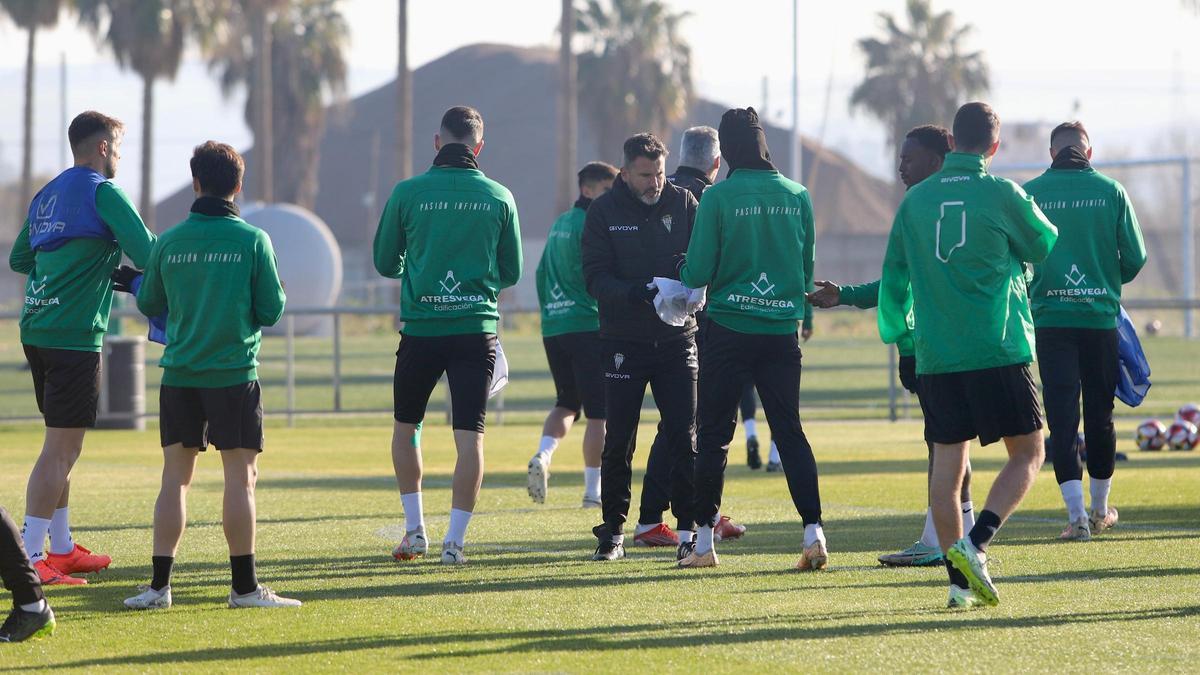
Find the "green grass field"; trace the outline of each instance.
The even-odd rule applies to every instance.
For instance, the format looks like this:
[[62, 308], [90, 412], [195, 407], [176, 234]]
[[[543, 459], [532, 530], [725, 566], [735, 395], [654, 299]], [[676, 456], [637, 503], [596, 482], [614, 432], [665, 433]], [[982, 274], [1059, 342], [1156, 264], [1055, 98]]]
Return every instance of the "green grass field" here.
[[[114, 566], [81, 588], [52, 587], [48, 595], [59, 616], [58, 633], [45, 641], [0, 647], [0, 670], [311, 671], [774, 671], [1194, 672], [1200, 652], [1200, 453], [1136, 453], [1129, 440], [1131, 424], [1122, 425], [1120, 449], [1132, 457], [1118, 468], [1112, 503], [1121, 509], [1122, 527], [1086, 545], [1057, 542], [1065, 517], [1050, 468], [991, 548], [1002, 604], [962, 614], [946, 611], [944, 570], [881, 568], [874, 556], [906, 546], [919, 535], [925, 496], [925, 451], [916, 422], [813, 422], [807, 426], [820, 463], [831, 568], [822, 573], [794, 573], [802, 529], [780, 475], [747, 470], [739, 433], [728, 474], [725, 510], [750, 528], [745, 540], [718, 545], [722, 566], [693, 572], [673, 569], [673, 551], [632, 549], [629, 559], [613, 563], [590, 563], [597, 512], [578, 509], [582, 480], [577, 431], [557, 453], [548, 504], [535, 507], [524, 494], [525, 464], [541, 431], [534, 425], [508, 424], [488, 430], [488, 474], [468, 539], [469, 565], [449, 570], [428, 559], [402, 565], [389, 557], [403, 524], [388, 455], [390, 427], [384, 420], [332, 426], [312, 422], [293, 429], [271, 427], [261, 464], [258, 551], [262, 581], [305, 602], [299, 610], [227, 610], [228, 564], [219, 520], [221, 477], [218, 457], [202, 456], [190, 500], [190, 522], [176, 566], [174, 609], [152, 613], [131, 613], [120, 605], [150, 574], [151, 516], [161, 468], [156, 432], [91, 433], [71, 487], [76, 539], [115, 558]], [[452, 454], [447, 426], [436, 422], [425, 432], [426, 510], [433, 544], [446, 532]], [[36, 425], [0, 428], [0, 502], [20, 513], [24, 483], [42, 436]], [[975, 452], [977, 505], [1002, 460], [995, 446]], [[646, 425], [639, 446], [647, 449], [653, 428]]]

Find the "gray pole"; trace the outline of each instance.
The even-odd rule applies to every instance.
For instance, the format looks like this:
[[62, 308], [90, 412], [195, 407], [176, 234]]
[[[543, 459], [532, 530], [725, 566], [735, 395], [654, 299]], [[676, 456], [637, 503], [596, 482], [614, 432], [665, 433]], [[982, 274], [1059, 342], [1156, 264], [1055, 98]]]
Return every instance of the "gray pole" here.
[[792, 110], [793, 116], [792, 120], [791, 139], [792, 160], [791, 165], [791, 178], [798, 182], [802, 182], [802, 143], [799, 130], [799, 36], [798, 26], [799, 0], [793, 0], [793, 57]]
[[578, 114], [577, 105], [578, 91], [576, 59], [573, 53], [572, 42], [576, 20], [575, 15], [574, 0], [563, 0], [561, 12], [560, 81], [559, 104], [560, 108], [559, 133], [559, 152], [558, 177], [559, 181], [557, 205], [559, 211], [564, 211], [573, 203], [578, 186], [576, 178], [577, 166], [577, 136]]
[[[1186, 156], [1182, 161], [1182, 214], [1183, 258], [1182, 262], [1183, 270], [1184, 296], [1186, 300], [1191, 301], [1195, 299], [1195, 254], [1196, 244], [1192, 219], [1191, 201], [1192, 197], [1191, 160]], [[1194, 335], [1194, 311], [1189, 303], [1184, 316], [1184, 337], [1191, 339]]]
[[61, 53], [60, 70], [60, 105], [61, 109], [60, 122], [60, 167], [65, 168], [68, 166], [68, 140], [67, 136], [68, 122], [67, 81], [67, 75], [66, 56], [65, 51]]

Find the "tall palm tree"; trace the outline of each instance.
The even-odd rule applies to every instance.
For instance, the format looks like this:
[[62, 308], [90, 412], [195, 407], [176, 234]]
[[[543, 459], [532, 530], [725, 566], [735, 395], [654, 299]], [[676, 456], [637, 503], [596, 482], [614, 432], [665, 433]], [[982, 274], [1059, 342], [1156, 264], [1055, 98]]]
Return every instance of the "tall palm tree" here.
[[[339, 8], [340, 0], [295, 0], [278, 9], [271, 23], [270, 92], [255, 86], [261, 79], [261, 57], [252, 40], [253, 17], [233, 15], [222, 39], [209, 45], [210, 65], [219, 72], [223, 92], [228, 96], [244, 85], [249, 91], [245, 113], [247, 121], [252, 127], [262, 109], [260, 100], [265, 93], [273, 98], [272, 133], [288, 140], [288, 153], [271, 154], [270, 174], [274, 182], [256, 196], [272, 195], [273, 200], [294, 203], [312, 209], [315, 205], [318, 186], [317, 174], [320, 142], [324, 130], [326, 101], [344, 96], [347, 73], [345, 54], [349, 39], [349, 28]], [[262, 144], [256, 130], [255, 147], [255, 171], [266, 169], [267, 154], [259, 154]]]
[[921, 124], [949, 124], [958, 106], [968, 98], [984, 94], [989, 89], [989, 69], [981, 51], [965, 52], [963, 44], [972, 30], [971, 24], [957, 26], [952, 12], [933, 13], [930, 0], [908, 0], [906, 6], [907, 27], [889, 13], [879, 13], [884, 36], [862, 38], [858, 44], [866, 59], [866, 75], [852, 93], [850, 104], [852, 109], [861, 109], [883, 122], [888, 128], [891, 148], [896, 154], [908, 129]]
[[410, 176], [412, 164], [412, 91], [411, 72], [408, 62], [408, 50], [407, 46], [408, 32], [408, 0], [398, 0], [398, 52], [397, 75], [397, 138], [395, 180], [400, 181]]
[[559, 106], [560, 110], [559, 161], [558, 171], [559, 181], [558, 210], [563, 211], [572, 203], [577, 187], [574, 177], [577, 169], [578, 83], [576, 61], [572, 46], [576, 22], [576, 14], [573, 0], [562, 0], [560, 31], [561, 42], [560, 49], [560, 79]]
[[103, 38], [102, 42], [111, 49], [121, 67], [130, 69], [142, 77], [143, 85], [141, 180], [139, 208], [143, 220], [153, 229], [155, 219], [153, 193], [154, 107], [154, 85], [158, 79], [173, 80], [178, 73], [188, 31], [195, 23], [202, 4], [193, 0], [75, 0], [82, 22]]
[[681, 36], [679, 26], [688, 13], [672, 14], [662, 0], [586, 0], [578, 13], [577, 32], [587, 40], [587, 47], [578, 57], [578, 76], [581, 102], [598, 135], [601, 155], [617, 160], [624, 139], [632, 133], [648, 131], [665, 138], [673, 124], [683, 118], [692, 100], [691, 49]]
[[32, 197], [32, 159], [33, 111], [36, 35], [39, 28], [50, 27], [56, 24], [63, 4], [62, 0], [0, 0], [0, 6], [18, 27], [27, 30], [27, 42], [24, 89], [23, 134], [23, 148], [21, 178], [18, 207], [24, 211]]

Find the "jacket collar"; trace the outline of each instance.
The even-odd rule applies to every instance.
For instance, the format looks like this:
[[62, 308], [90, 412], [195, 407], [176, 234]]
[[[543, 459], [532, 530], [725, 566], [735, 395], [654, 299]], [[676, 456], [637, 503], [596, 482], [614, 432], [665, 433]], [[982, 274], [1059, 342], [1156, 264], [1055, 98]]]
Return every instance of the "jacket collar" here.
[[235, 202], [211, 196], [200, 196], [193, 203], [189, 211], [197, 214], [214, 217], [240, 217], [240, 211], [238, 206]]
[[708, 177], [707, 174], [693, 167], [681, 165], [676, 168], [675, 175], [678, 176], [685, 176], [693, 178], [710, 187], [713, 183]]
[[980, 154], [955, 152], [951, 152], [946, 155], [943, 165], [943, 171], [963, 173], [988, 173], [984, 156]]

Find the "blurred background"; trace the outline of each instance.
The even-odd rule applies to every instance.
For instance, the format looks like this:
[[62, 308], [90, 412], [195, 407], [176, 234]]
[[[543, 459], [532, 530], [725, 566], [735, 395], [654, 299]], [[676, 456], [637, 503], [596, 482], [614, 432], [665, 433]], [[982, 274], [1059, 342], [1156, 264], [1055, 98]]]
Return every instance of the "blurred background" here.
[[[522, 0], [518, 2], [403, 0], [0, 0], [0, 253], [7, 254], [33, 192], [70, 163], [65, 128], [75, 113], [93, 108], [118, 117], [128, 125], [117, 182], [136, 200], [147, 223], [159, 232], [184, 218], [192, 199], [188, 161], [193, 146], [209, 138], [229, 142], [246, 153], [248, 201], [296, 205], [314, 214], [315, 227], [341, 260], [331, 303], [343, 308], [392, 308], [397, 298], [396, 282], [377, 278], [368, 253], [380, 210], [396, 181], [428, 167], [440, 115], [449, 105], [472, 105], [484, 115], [486, 146], [479, 160], [485, 173], [511, 188], [518, 204], [529, 274], [502, 299], [510, 328], [536, 324], [533, 272], [551, 222], [575, 197], [575, 170], [590, 159], [619, 162], [621, 140], [645, 129], [663, 136], [676, 156], [681, 130], [700, 123], [715, 126], [725, 108], [755, 106], [763, 115], [775, 164], [812, 191], [817, 220], [817, 277], [849, 282], [877, 279], [891, 217], [903, 191], [895, 172], [898, 142], [910, 127], [931, 122], [948, 126], [958, 105], [973, 98], [991, 101], [1004, 123], [994, 171], [1023, 182], [1048, 166], [1048, 132], [1061, 121], [1080, 118], [1090, 131], [1097, 163], [1129, 188], [1146, 236], [1151, 261], [1125, 297], [1148, 302], [1194, 298], [1196, 243], [1192, 231], [1200, 184], [1190, 161], [1200, 141], [1200, 0], [987, 3], [913, 0], [837, 3], [779, 0], [733, 3], [714, 0]], [[819, 316], [818, 334], [872, 341], [873, 313], [840, 312]], [[1192, 332], [1190, 309], [1135, 310], [1136, 322], [1167, 338]], [[389, 317], [348, 314], [356, 340], [376, 332], [394, 341]], [[0, 273], [0, 311], [18, 311], [24, 279]], [[19, 362], [14, 319], [0, 320], [7, 354]], [[10, 380], [21, 411], [31, 406], [24, 377]], [[317, 291], [290, 299], [293, 307], [328, 304]], [[311, 331], [316, 339], [332, 338], [328, 317]], [[294, 267], [313, 269], [298, 243]], [[882, 361], [871, 376], [885, 388]], [[880, 389], [861, 397], [879, 406]]]

